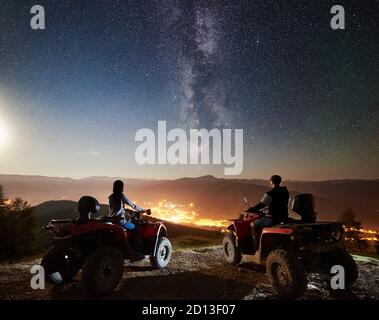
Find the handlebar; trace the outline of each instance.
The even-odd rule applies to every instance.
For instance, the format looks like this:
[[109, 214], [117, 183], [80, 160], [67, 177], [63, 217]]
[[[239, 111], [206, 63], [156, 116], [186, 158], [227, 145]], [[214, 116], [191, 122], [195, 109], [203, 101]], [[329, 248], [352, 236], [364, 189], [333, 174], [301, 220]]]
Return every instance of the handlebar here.
[[248, 209], [244, 211], [245, 215], [249, 213], [252, 213], [257, 214], [261, 217], [265, 216], [266, 214], [267, 216], [268, 210], [269, 209], [265, 208], [261, 209], [257, 211], [249, 211], [250, 208], [248, 208]]
[[152, 210], [148, 209], [141, 211], [137, 211], [129, 209], [126, 209], [125, 212], [129, 214], [132, 219], [133, 220], [137, 220], [137, 221], [142, 219], [142, 216], [140, 216], [144, 213], [148, 215], [151, 215], [151, 211]]

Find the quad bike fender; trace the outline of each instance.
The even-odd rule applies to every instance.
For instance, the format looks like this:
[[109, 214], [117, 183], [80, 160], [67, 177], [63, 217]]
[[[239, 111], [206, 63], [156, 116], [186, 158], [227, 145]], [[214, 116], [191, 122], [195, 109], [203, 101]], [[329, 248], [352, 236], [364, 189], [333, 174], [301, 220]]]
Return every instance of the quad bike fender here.
[[165, 225], [161, 224], [158, 228], [155, 238], [155, 240], [153, 254], [154, 256], [156, 253], [157, 248], [158, 244], [158, 241], [160, 237], [167, 237], [167, 229]]
[[71, 234], [75, 236], [79, 236], [88, 234], [92, 232], [107, 232], [114, 233], [121, 237], [126, 239], [126, 235], [123, 228], [119, 225], [113, 224], [107, 224], [94, 219], [84, 224], [80, 224], [72, 223], [71, 226]]
[[225, 228], [230, 231], [235, 231], [235, 228], [233, 223], [230, 224]]
[[294, 247], [293, 237], [291, 235], [294, 229], [288, 228], [279, 228], [272, 227], [268, 228], [264, 228], [261, 234], [260, 243], [261, 253], [260, 251], [261, 258], [262, 263], [271, 251], [277, 248], [282, 248], [287, 250], [292, 251]]
[[125, 255], [129, 253], [128, 247], [128, 238], [126, 233], [123, 228], [119, 225], [102, 223], [94, 220], [84, 224], [72, 224], [72, 236], [70, 240], [73, 244], [80, 243], [82, 238], [87, 238], [86, 249], [87, 253], [91, 253], [94, 249], [104, 245], [113, 246], [119, 249]]
[[288, 235], [292, 234], [294, 230], [291, 228], [281, 228], [272, 227], [268, 228], [264, 228], [262, 232], [262, 234], [279, 234]]
[[70, 243], [70, 241], [72, 237], [72, 235], [68, 235], [66, 236], [54, 236], [52, 237], [52, 241], [55, 243]]
[[251, 238], [251, 222], [249, 221], [237, 220], [233, 222], [233, 230], [235, 233], [237, 240], [243, 240], [241, 239]]
[[71, 242], [72, 237], [71, 236], [67, 236], [63, 237], [53, 236], [49, 244], [52, 245], [57, 248], [61, 249], [70, 248], [72, 244], [72, 240]]

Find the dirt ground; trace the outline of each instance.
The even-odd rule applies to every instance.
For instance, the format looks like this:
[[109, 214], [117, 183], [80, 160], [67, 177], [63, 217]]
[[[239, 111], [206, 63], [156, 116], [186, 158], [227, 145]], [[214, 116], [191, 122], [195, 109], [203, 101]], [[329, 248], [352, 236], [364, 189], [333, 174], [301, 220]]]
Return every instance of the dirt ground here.
[[[243, 261], [239, 266], [235, 267], [226, 264], [222, 259], [221, 248], [214, 247], [210, 248], [175, 252], [168, 267], [163, 270], [152, 270], [147, 259], [131, 264], [125, 261], [125, 268], [124, 277], [115, 291], [102, 299], [143, 299], [147, 300], [162, 299], [241, 299], [245, 300], [272, 299], [276, 298], [272, 290], [264, 269], [249, 262]], [[34, 264], [39, 264], [39, 259], [8, 265], [0, 265], [0, 299], [87, 299], [80, 285], [80, 274], [78, 274], [72, 283], [61, 286], [55, 286], [47, 284], [45, 290], [33, 290], [30, 286], [31, 275], [30, 270]], [[357, 282], [349, 294], [340, 295], [330, 294], [320, 277], [310, 274], [308, 288], [303, 299], [379, 299], [379, 260], [365, 257], [355, 256], [359, 266], [360, 275]]]

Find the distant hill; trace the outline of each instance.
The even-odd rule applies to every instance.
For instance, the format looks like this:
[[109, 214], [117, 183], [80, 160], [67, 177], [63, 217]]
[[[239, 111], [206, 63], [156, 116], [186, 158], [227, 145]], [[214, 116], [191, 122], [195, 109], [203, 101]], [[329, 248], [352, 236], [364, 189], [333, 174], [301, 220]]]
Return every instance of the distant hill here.
[[[48, 223], [52, 219], [72, 219], [78, 216], [77, 207], [77, 202], [73, 201], [63, 200], [57, 201], [50, 201], [44, 202], [36, 206], [35, 207], [34, 211], [37, 218], [37, 224], [42, 227]], [[99, 216], [104, 215], [108, 213], [108, 206], [102, 204], [100, 209]]]
[[[126, 182], [125, 192], [132, 199], [142, 204], [150, 202], [155, 203], [164, 199], [180, 204], [194, 203], [197, 212], [204, 218], [224, 219], [237, 216], [244, 207], [242, 200], [243, 195], [247, 195], [252, 205], [256, 203], [269, 188], [267, 181], [256, 179], [221, 179], [209, 176], [194, 178], [183, 178], [175, 180], [156, 180], [122, 179]], [[331, 180], [318, 182], [304, 181], [283, 181], [293, 196], [298, 193], [307, 192], [314, 194], [316, 199], [316, 204], [320, 219], [325, 220], [335, 220], [341, 212], [348, 208], [352, 209], [356, 215], [363, 223], [364, 227], [379, 228], [379, 180]], [[112, 183], [115, 178], [99, 177], [94, 177], [76, 180], [68, 178], [57, 178], [38, 176], [6, 175], [0, 175], [0, 183], [4, 188], [5, 193], [11, 197], [20, 196], [35, 205], [50, 200], [72, 200], [76, 201], [83, 195], [91, 195], [95, 197], [102, 203], [107, 203], [107, 198], [112, 189]]]
[[57, 219], [71, 219], [77, 216], [76, 207], [76, 203], [72, 201], [48, 201], [35, 206], [34, 212], [35, 212], [37, 219], [37, 223], [39, 227], [45, 226], [52, 218]]

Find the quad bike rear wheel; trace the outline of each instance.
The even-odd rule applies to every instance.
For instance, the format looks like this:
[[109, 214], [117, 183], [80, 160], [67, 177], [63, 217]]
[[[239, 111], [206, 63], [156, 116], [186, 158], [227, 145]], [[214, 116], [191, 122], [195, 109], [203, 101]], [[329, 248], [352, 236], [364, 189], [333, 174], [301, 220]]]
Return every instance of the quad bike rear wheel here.
[[236, 243], [236, 238], [234, 234], [233, 233], [229, 233], [224, 236], [222, 247], [223, 247], [223, 254], [226, 261], [230, 264], [234, 265], [238, 265], [242, 259], [242, 255], [240, 250]]
[[345, 280], [345, 290], [351, 289], [349, 288], [354, 285], [358, 277], [358, 270], [356, 262], [353, 258], [346, 250], [341, 248], [336, 250], [325, 253], [321, 256], [325, 267], [322, 273], [323, 273], [325, 277], [330, 290], [332, 290], [330, 283], [332, 275], [330, 273], [332, 266], [336, 265], [340, 265], [344, 268]]
[[109, 246], [105, 246], [99, 248], [92, 253], [87, 259], [82, 270], [81, 277], [81, 281], [84, 288], [89, 295], [98, 296], [110, 293], [119, 283], [122, 277], [124, 269], [124, 258], [122, 252], [117, 248]]
[[275, 291], [280, 297], [290, 299], [299, 297], [303, 295], [307, 287], [307, 279], [304, 267], [296, 257], [291, 255], [286, 249], [276, 249], [271, 252], [267, 258], [266, 263], [266, 271]]
[[[71, 281], [76, 275], [81, 268], [82, 264], [78, 256], [78, 253], [70, 248], [68, 248], [53, 246], [46, 253], [42, 259], [40, 265], [44, 268], [45, 274], [45, 280], [48, 282], [52, 282], [50, 275], [57, 272], [59, 273], [62, 279], [62, 283], [66, 283]], [[53, 282], [57, 284], [59, 283]]]
[[150, 257], [150, 262], [153, 268], [156, 269], [161, 269], [165, 268], [168, 264], [171, 258], [172, 252], [172, 245], [170, 241], [170, 240], [165, 237], [160, 237], [158, 240], [155, 252]]

